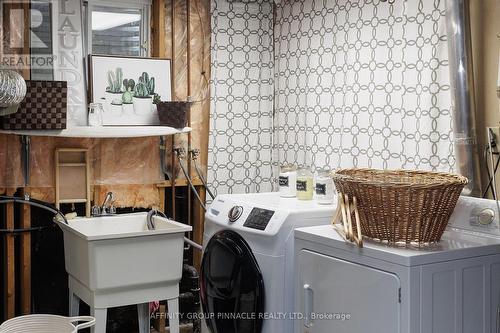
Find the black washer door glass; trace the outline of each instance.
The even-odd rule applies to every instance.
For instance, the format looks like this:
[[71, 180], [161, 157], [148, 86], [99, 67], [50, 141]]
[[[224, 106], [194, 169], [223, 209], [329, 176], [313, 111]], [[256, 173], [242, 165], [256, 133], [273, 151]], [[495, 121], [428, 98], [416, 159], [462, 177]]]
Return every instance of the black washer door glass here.
[[262, 321], [264, 310], [264, 282], [257, 262], [250, 248], [244, 239], [234, 231], [224, 230], [215, 234], [207, 244], [203, 257], [201, 267], [201, 298], [207, 325], [212, 333], [261, 333]]

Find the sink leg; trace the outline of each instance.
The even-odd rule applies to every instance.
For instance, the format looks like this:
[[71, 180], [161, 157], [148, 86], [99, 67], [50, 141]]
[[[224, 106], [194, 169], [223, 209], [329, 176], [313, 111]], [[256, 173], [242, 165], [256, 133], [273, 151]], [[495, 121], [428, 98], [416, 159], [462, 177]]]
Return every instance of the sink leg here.
[[139, 333], [149, 333], [150, 331], [150, 320], [149, 307], [149, 303], [143, 303], [137, 305], [138, 313], [139, 329]]
[[96, 319], [96, 323], [94, 327], [91, 328], [91, 333], [105, 333], [106, 331], [107, 310], [106, 308], [102, 309], [98, 309], [94, 308], [91, 307], [91, 316], [92, 316]]
[[70, 289], [69, 294], [69, 316], [72, 317], [79, 316], [79, 308], [80, 300], [76, 294], [74, 294]]
[[173, 298], [175, 299], [171, 299], [167, 300], [168, 310], [169, 325], [169, 329], [170, 333], [179, 333], [180, 328], [179, 327], [179, 311], [178, 298]]

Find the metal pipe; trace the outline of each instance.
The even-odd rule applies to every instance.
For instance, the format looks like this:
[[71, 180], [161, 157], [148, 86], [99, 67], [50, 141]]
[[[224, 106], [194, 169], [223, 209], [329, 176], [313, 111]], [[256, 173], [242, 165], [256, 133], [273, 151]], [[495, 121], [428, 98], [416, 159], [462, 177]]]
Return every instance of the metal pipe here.
[[462, 194], [469, 196], [481, 196], [479, 157], [477, 146], [475, 112], [475, 105], [474, 82], [472, 60], [469, 0], [446, 0], [446, 22], [448, 42], [449, 59], [450, 81], [452, 96], [452, 111], [455, 155], [457, 163], [457, 171], [470, 180]]
[[21, 154], [23, 173], [24, 181], [26, 187], [30, 184], [30, 161], [31, 141], [30, 136], [26, 136], [24, 134], [21, 138], [22, 151]]
[[180, 148], [179, 148], [174, 149], [174, 150], [176, 154], [179, 164], [192, 191], [195, 196], [204, 210], [205, 212], [207, 209], [204, 203], [193, 184], [191, 178], [190, 178], [187, 170], [182, 162], [182, 157], [183, 153], [181, 151], [184, 149]]
[[202, 252], [203, 251], [203, 247], [199, 244], [198, 244], [195, 242], [185, 237], [184, 238], [185, 243], [189, 244], [190, 245], [194, 248]]
[[195, 169], [197, 173], [199, 178], [208, 194], [210, 195], [212, 199], [215, 199], [215, 195], [213, 193], [209, 188], [206, 180], [202, 173], [202, 172], [198, 165], [197, 161], [198, 157], [200, 154], [200, 150], [198, 149], [192, 149], [190, 151], [193, 163], [194, 163]]

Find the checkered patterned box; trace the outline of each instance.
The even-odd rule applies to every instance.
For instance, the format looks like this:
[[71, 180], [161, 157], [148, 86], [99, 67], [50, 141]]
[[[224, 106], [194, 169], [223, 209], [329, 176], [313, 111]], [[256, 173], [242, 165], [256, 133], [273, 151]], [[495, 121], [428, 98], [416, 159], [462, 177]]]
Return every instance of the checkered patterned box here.
[[18, 112], [4, 117], [0, 117], [3, 130], [61, 130], [66, 128], [67, 120], [67, 81], [42, 81], [26, 80], [27, 92], [25, 99], [21, 103]]

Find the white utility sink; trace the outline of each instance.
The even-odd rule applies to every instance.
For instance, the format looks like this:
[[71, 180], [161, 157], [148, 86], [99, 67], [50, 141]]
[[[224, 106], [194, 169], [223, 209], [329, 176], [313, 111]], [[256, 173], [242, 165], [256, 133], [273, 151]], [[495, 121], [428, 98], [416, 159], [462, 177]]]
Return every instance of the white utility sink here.
[[70, 220], [68, 225], [62, 222], [58, 222], [64, 233], [65, 266], [69, 276], [69, 288], [80, 298], [92, 307], [103, 308], [128, 304], [138, 304], [154, 300], [169, 299], [178, 294], [178, 284], [182, 275], [184, 233], [193, 229], [189, 226], [157, 216], [153, 217], [157, 230], [147, 230], [147, 213], [129, 214]]

